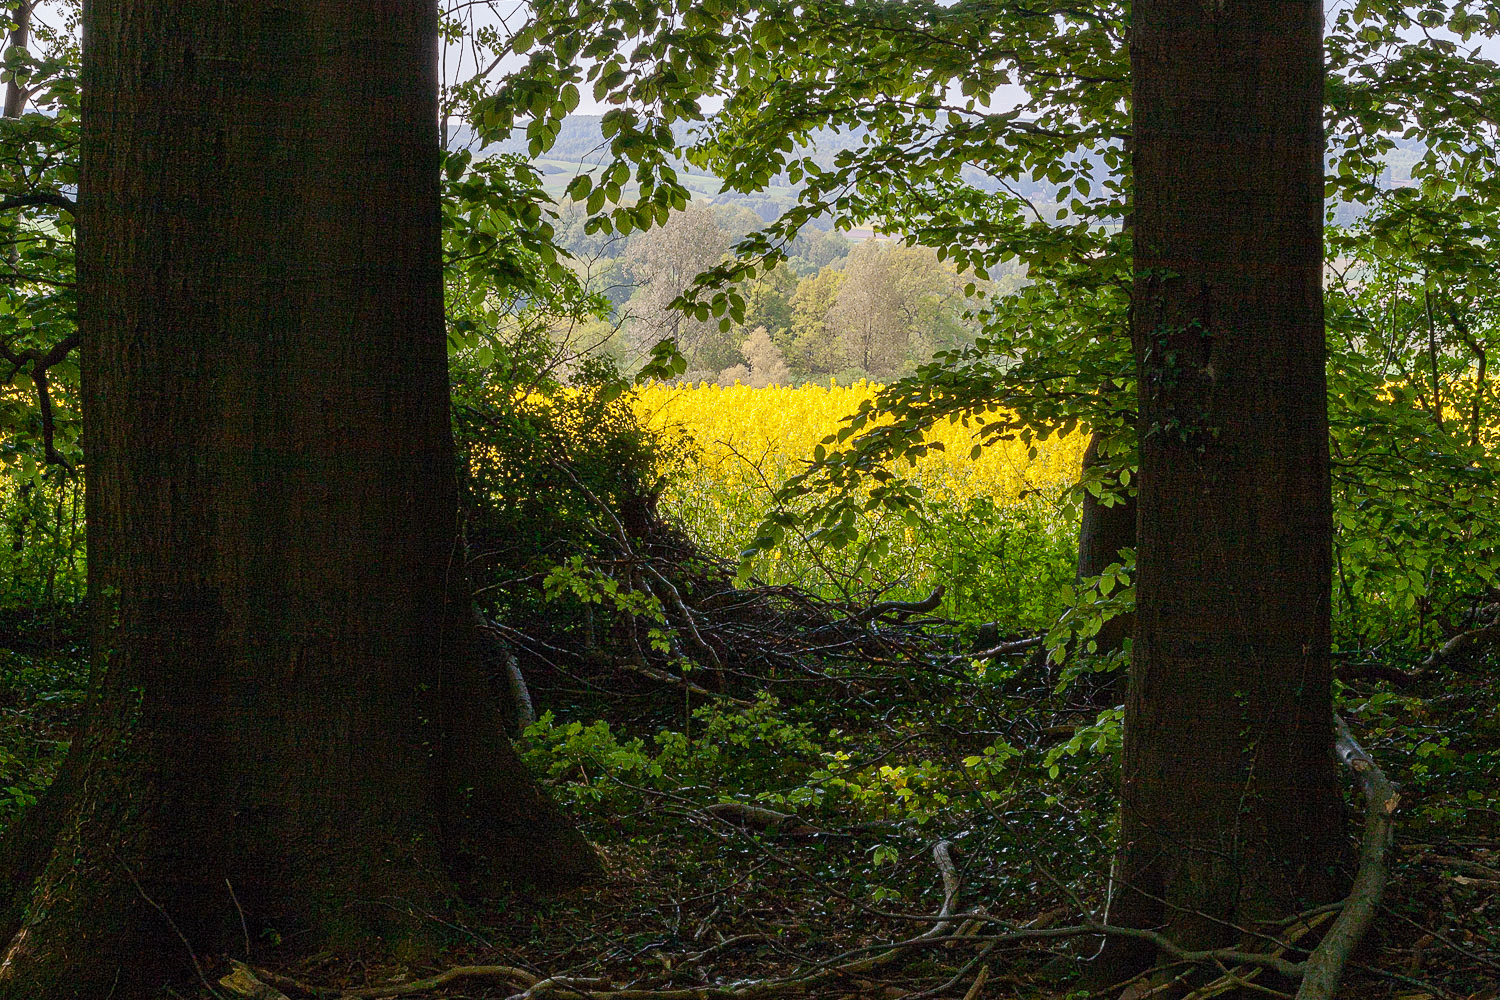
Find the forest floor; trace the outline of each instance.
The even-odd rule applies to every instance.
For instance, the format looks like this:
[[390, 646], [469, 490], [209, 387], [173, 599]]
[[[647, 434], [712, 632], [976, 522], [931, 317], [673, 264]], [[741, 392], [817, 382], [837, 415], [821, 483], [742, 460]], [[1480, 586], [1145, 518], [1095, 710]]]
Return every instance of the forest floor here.
[[[679, 990], [790, 979], [781, 995], [827, 997], [948, 997], [957, 1000], [1081, 997], [1076, 959], [1097, 947], [1088, 935], [1021, 943], [991, 940], [999, 927], [1066, 928], [1104, 903], [1113, 808], [1109, 714], [1072, 689], [1058, 693], [1039, 657], [1027, 651], [985, 671], [928, 650], [908, 663], [842, 661], [796, 677], [769, 676], [776, 698], [716, 705], [633, 676], [583, 689], [558, 676], [540, 678], [534, 694], [551, 711], [518, 742], [527, 760], [577, 818], [606, 864], [602, 883], [559, 899], [514, 898], [422, 916], [448, 928], [451, 948], [406, 967], [369, 955], [294, 957], [268, 940], [245, 942], [250, 953], [220, 956], [219, 975], [234, 958], [275, 972], [284, 997], [300, 1000], [292, 980], [317, 988], [306, 996], [385, 995], [486, 998], [526, 996], [524, 980], [467, 977], [427, 991], [417, 981], [455, 966], [500, 964], [591, 989]], [[1351, 998], [1496, 1000], [1500, 993], [1500, 673], [1492, 655], [1413, 677], [1399, 659], [1342, 671], [1341, 706], [1357, 736], [1402, 790], [1392, 877], [1376, 922], [1339, 996]], [[0, 820], [16, 813], [41, 789], [76, 718], [85, 676], [77, 630], [68, 620], [13, 616], [0, 622]], [[882, 964], [806, 980], [820, 968], [877, 955], [930, 929], [947, 893], [951, 910], [982, 911], [996, 923], [949, 926], [940, 943], [907, 947]], [[1351, 832], [1357, 834], [1359, 812], [1350, 793]]]

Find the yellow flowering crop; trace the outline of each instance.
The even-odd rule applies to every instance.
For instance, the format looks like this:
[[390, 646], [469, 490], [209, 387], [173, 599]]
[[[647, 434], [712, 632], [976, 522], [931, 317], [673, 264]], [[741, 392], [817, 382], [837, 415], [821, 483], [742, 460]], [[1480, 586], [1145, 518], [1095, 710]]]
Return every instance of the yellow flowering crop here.
[[[644, 427], [656, 430], [681, 429], [699, 446], [704, 471], [728, 479], [756, 479], [762, 474], [775, 485], [800, 469], [823, 437], [840, 429], [842, 419], [879, 391], [879, 386], [862, 381], [848, 386], [767, 387], [651, 384], [638, 389], [633, 406]], [[969, 458], [974, 441], [971, 429], [944, 421], [928, 435], [946, 447], [919, 460], [915, 472], [929, 489], [960, 498], [983, 496], [1002, 502], [1018, 498], [1022, 492], [1070, 484], [1078, 479], [1086, 438], [1078, 433], [1037, 442], [1034, 460], [1020, 441], [1001, 442], [986, 448], [977, 459]]]

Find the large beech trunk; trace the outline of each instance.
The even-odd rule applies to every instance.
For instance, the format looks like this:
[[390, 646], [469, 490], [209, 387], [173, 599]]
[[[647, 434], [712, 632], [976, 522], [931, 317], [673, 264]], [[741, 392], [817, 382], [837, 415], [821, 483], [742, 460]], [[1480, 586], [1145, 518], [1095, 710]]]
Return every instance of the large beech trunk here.
[[[1141, 387], [1137, 610], [1122, 768], [1122, 842], [1110, 923], [1159, 929], [1187, 947], [1233, 940], [1239, 927], [1338, 897], [1337, 864], [1345, 848], [1332, 748], [1329, 648], [1331, 526], [1322, 294], [1322, 4], [1317, 0], [1135, 0], [1133, 26], [1136, 301], [1131, 325]], [[1100, 966], [1127, 973], [1154, 960], [1150, 947], [1116, 938]]]
[[552, 887], [575, 884], [595, 871], [594, 855], [533, 784], [504, 738], [497, 700], [478, 675], [457, 535], [441, 280], [435, 7], [430, 0], [277, 4], [254, 0], [89, 0], [84, 15], [84, 117], [78, 251], [91, 601], [99, 619], [100, 665], [88, 723], [53, 790], [0, 848], [0, 996], [32, 999], [153, 996], [161, 983], [193, 973], [192, 957], [240, 950], [242, 910], [253, 942], [277, 938], [302, 950], [359, 942], [363, 949], [419, 940], [448, 900], [502, 892], [520, 880]]

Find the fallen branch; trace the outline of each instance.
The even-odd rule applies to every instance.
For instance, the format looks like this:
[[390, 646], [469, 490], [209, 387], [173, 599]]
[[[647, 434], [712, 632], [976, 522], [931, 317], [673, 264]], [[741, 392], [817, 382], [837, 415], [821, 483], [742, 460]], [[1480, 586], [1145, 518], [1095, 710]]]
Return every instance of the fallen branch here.
[[266, 983], [252, 970], [242, 963], [231, 960], [231, 972], [220, 978], [219, 985], [233, 996], [254, 1000], [290, 1000], [285, 993]]
[[614, 665], [660, 682], [682, 688], [688, 692], [710, 700], [720, 701], [748, 707], [754, 703], [748, 700], [710, 691], [698, 684], [685, 678], [676, 676], [637, 660], [623, 658], [616, 661]]
[[1452, 868], [1473, 873], [1484, 879], [1500, 880], [1500, 869], [1495, 868], [1464, 859], [1431, 853], [1426, 853], [1414, 859], [1419, 863], [1424, 862], [1431, 862], [1443, 867]]
[[1500, 638], [1500, 623], [1483, 626], [1459, 633], [1447, 641], [1423, 662], [1422, 667], [1424, 671], [1442, 665], [1473, 646], [1479, 643]]
[[1040, 647], [1044, 641], [1044, 636], [1034, 636], [1026, 638], [1003, 643], [967, 654], [966, 659], [985, 659], [1012, 654]]
[[[1247, 984], [1255, 979], [1262, 970], [1237, 968], [1228, 970], [1217, 979], [1183, 996], [1181, 1000], [1207, 1000]], [[1298, 940], [1331, 918], [1333, 911], [1324, 911], [1297, 925], [1268, 953], [1277, 956], [1283, 955]]]
[[976, 1000], [980, 995], [982, 989], [989, 976], [990, 968], [988, 964], [983, 964], [980, 969], [968, 991], [965, 993], [964, 1000]]
[[503, 666], [510, 696], [516, 731], [522, 731], [536, 720], [536, 714], [526, 681], [516, 658], [504, 641], [503, 634], [497, 625], [489, 620], [475, 608], [471, 608], [471, 614], [475, 625], [486, 638], [495, 645], [492, 654]]
[[1374, 661], [1335, 663], [1335, 675], [1342, 681], [1385, 681], [1404, 688], [1418, 682], [1426, 676], [1426, 670], [1408, 671], [1387, 663]]
[[676, 586], [647, 560], [641, 564], [646, 573], [657, 581], [659, 586], [666, 592], [671, 604], [677, 608], [682, 616], [682, 622], [694, 643], [706, 656], [710, 665], [722, 673], [724, 664], [714, 647], [704, 639], [697, 626], [695, 612], [685, 602]]
[[231, 959], [231, 973], [220, 979], [219, 985], [236, 996], [252, 1000], [289, 1000], [284, 993], [263, 981], [267, 979], [309, 995], [331, 995], [343, 1000], [385, 1000], [434, 991], [452, 983], [465, 980], [485, 980], [526, 987], [535, 986], [539, 981], [537, 977], [521, 969], [498, 965], [458, 966], [424, 979], [400, 984], [333, 991], [301, 983], [284, 976], [272, 976]]
[[1352, 888], [1334, 925], [1305, 962], [1303, 979], [1296, 996], [1297, 1000], [1331, 1000], [1338, 986], [1349, 958], [1363, 937], [1378, 906], [1388, 877], [1388, 856], [1393, 834], [1393, 815], [1400, 801], [1399, 793], [1381, 770], [1353, 738], [1342, 718], [1335, 716], [1338, 736], [1334, 748], [1340, 759], [1353, 773], [1364, 794], [1366, 805], [1366, 820], [1360, 849], [1358, 870]]
[[700, 811], [715, 817], [758, 829], [767, 830], [778, 830], [789, 824], [805, 826], [795, 814], [782, 812], [768, 808], [739, 802], [721, 802], [706, 806]]
[[883, 616], [892, 614], [903, 617], [915, 614], [923, 614], [936, 610], [940, 605], [945, 592], [945, 586], [940, 584], [925, 598], [918, 601], [882, 601], [872, 605], [854, 617], [857, 622], [866, 623]]

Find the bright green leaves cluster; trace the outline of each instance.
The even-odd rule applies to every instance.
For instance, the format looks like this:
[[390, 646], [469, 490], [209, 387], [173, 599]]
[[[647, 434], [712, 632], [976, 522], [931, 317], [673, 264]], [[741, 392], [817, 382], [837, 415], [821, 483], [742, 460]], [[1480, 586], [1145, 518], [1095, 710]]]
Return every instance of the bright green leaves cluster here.
[[520, 156], [499, 156], [476, 160], [466, 150], [444, 154], [444, 219], [445, 291], [449, 349], [459, 363], [496, 371], [512, 383], [531, 386], [552, 377], [565, 352], [551, 332], [560, 324], [585, 322], [608, 313], [608, 303], [602, 296], [588, 291], [556, 243], [552, 221], [556, 213], [532, 165]]
[[[1477, 590], [1492, 586], [1500, 561], [1500, 466], [1494, 357], [1500, 346], [1494, 307], [1500, 261], [1500, 69], [1477, 45], [1500, 34], [1500, 4], [1445, 1], [1407, 4], [1364, 0], [1342, 10], [1329, 29], [1329, 61], [1339, 86], [1329, 97], [1334, 168], [1329, 175], [1329, 194], [1369, 206], [1362, 219], [1327, 236], [1334, 282], [1329, 295], [1330, 396], [1336, 507], [1336, 609], [1353, 643], [1423, 642], [1422, 632], [1458, 626]], [[1381, 178], [1388, 155], [1407, 176]]]
[[809, 775], [817, 771], [832, 753], [807, 723], [791, 721], [775, 698], [762, 692], [749, 707], [704, 706], [694, 710], [683, 730], [662, 729], [649, 744], [640, 738], [624, 738], [603, 720], [590, 725], [557, 722], [549, 710], [527, 729], [519, 745], [523, 757], [567, 802], [595, 807], [615, 820], [639, 807], [642, 788], [678, 793], [687, 788], [712, 787], [726, 792], [744, 787], [758, 790], [758, 800], [774, 807], [816, 811], [823, 803], [827, 792], [809, 782]]
[[1367, 645], [1393, 640], [1417, 646], [1463, 623], [1466, 614], [1500, 573], [1500, 390], [1491, 361], [1500, 347], [1492, 290], [1465, 266], [1449, 272], [1414, 248], [1392, 252], [1372, 241], [1355, 250], [1338, 285], [1330, 294], [1330, 413], [1335, 504], [1335, 608], [1348, 643]]
[[1327, 29], [1329, 174], [1328, 199], [1369, 206], [1386, 199], [1404, 200], [1416, 193], [1400, 187], [1392, 191], [1380, 183], [1387, 155], [1397, 148], [1397, 137], [1421, 142], [1420, 156], [1411, 174], [1427, 190], [1465, 183], [1494, 184], [1496, 124], [1500, 121], [1500, 88], [1496, 88], [1497, 65], [1480, 52], [1480, 42], [1500, 36], [1500, 6], [1490, 0], [1479, 2], [1435, 0], [1414, 5], [1385, 0], [1361, 0], [1338, 8]]
[[[678, 793], [689, 788], [716, 788], [727, 802], [735, 790], [746, 789], [755, 802], [779, 810], [789, 810], [812, 822], [820, 815], [911, 822], [920, 826], [954, 808], [998, 801], [1020, 772], [1021, 751], [1001, 740], [956, 766], [926, 757], [866, 763], [852, 749], [852, 740], [838, 730], [822, 733], [806, 722], [793, 720], [776, 698], [762, 692], [750, 707], [705, 706], [694, 711], [685, 730], [663, 729], [654, 736], [654, 746], [639, 738], [624, 739], [606, 723], [558, 723], [548, 711], [526, 731], [521, 746], [523, 757], [567, 799], [619, 814], [632, 812], [642, 788]], [[889, 859], [889, 848], [880, 848], [876, 863]]]
[[[588, 84], [600, 102], [619, 105], [604, 117], [611, 160], [573, 187], [603, 229], [625, 232], [651, 224], [687, 197], [671, 165], [678, 151], [671, 124], [705, 120], [705, 102], [724, 101], [685, 155], [715, 170], [730, 189], [756, 191], [783, 174], [802, 186], [802, 202], [771, 227], [745, 240], [736, 259], [705, 278], [714, 315], [733, 315], [734, 303], [722, 286], [776, 262], [797, 230], [812, 218], [831, 213], [844, 224], [906, 218], [905, 234], [932, 245], [981, 276], [996, 262], [994, 226], [1011, 227], [1022, 199], [990, 196], [962, 182], [966, 167], [1014, 181], [1041, 179], [1068, 188], [1065, 210], [1089, 220], [1119, 217], [1122, 191], [1116, 176], [1097, 177], [1096, 150], [1107, 170], [1121, 166], [1124, 104], [1121, 11], [1112, 4], [1044, 3], [1025, 10], [979, 3], [657, 4], [563, 2], [538, 5], [513, 49], [530, 52], [530, 63], [478, 109], [477, 120], [494, 136], [528, 115], [527, 132], [545, 148], [568, 85]], [[863, 136], [861, 143], [830, 158], [817, 155], [810, 141], [824, 127]], [[1032, 100], [1025, 109], [992, 112], [986, 109], [995, 88], [1020, 83]], [[640, 192], [633, 204], [617, 203], [631, 174]], [[1000, 259], [1028, 255], [1010, 245]], [[1039, 239], [1055, 252], [1056, 239]]]
[[[69, 30], [77, 3], [63, 3], [32, 23], [28, 47], [7, 46], [0, 61], [0, 88], [13, 82], [30, 97], [19, 117], [0, 117], [0, 234], [0, 510], [8, 535], [5, 572], [13, 600], [75, 600], [83, 590], [81, 485], [75, 473], [83, 460], [78, 392], [73, 199], [76, 190], [79, 129], [78, 47]], [[11, 6], [0, 11], [0, 40], [9, 38]]]
[[[522, 117], [532, 156], [540, 155], [553, 145], [563, 118], [578, 107], [585, 86], [597, 101], [615, 105], [604, 117], [602, 125], [611, 156], [595, 175], [576, 178], [567, 193], [588, 206], [595, 231], [626, 233], [664, 223], [670, 211], [684, 207], [691, 195], [676, 177], [672, 123], [702, 119], [697, 96], [715, 72], [724, 41], [720, 6], [693, 4], [684, 12], [657, 2], [570, 2], [534, 4], [534, 18], [511, 39], [511, 52], [530, 55], [527, 66], [473, 106], [473, 121], [485, 139], [504, 139]], [[633, 177], [638, 195], [631, 204], [624, 204], [624, 190]]]
[[[653, 594], [622, 585], [620, 580], [587, 563], [582, 555], [575, 554], [565, 561], [552, 567], [542, 580], [542, 592], [550, 602], [566, 597], [578, 602], [604, 606], [614, 613], [653, 623], [647, 629], [648, 644], [655, 651], [666, 655], [674, 652], [675, 634], [668, 624], [660, 600]], [[680, 665], [685, 673], [690, 669], [691, 664], [684, 660]]]
[[1051, 778], [1056, 779], [1061, 771], [1060, 761], [1065, 757], [1075, 757], [1086, 754], [1104, 761], [1117, 760], [1123, 744], [1124, 726], [1124, 708], [1113, 708], [1100, 711], [1094, 723], [1079, 727], [1067, 741], [1052, 748], [1045, 755], [1043, 764]]
[[1123, 549], [1121, 561], [1109, 565], [1099, 574], [1064, 587], [1062, 594], [1064, 609], [1047, 632], [1044, 644], [1050, 662], [1061, 667], [1057, 674], [1056, 688], [1059, 693], [1085, 671], [1104, 673], [1125, 668], [1129, 663], [1131, 638], [1124, 638], [1122, 649], [1100, 650], [1096, 638], [1106, 623], [1117, 617], [1133, 613], [1135, 609], [1135, 550]]
[[[15, 82], [33, 95], [26, 111], [21, 117], [0, 119], [0, 203], [7, 204], [0, 217], [0, 341], [5, 350], [0, 382], [20, 391], [0, 398], [0, 457], [10, 474], [37, 487], [46, 475], [55, 480], [65, 466], [76, 466], [81, 458], [77, 404], [78, 368], [71, 345], [76, 345], [72, 197], [78, 181], [75, 154], [79, 139], [79, 100], [76, 45], [65, 34], [39, 23], [34, 25], [30, 47], [7, 46], [0, 64], [0, 83]], [[0, 16], [0, 27], [8, 34], [8, 20]]]

